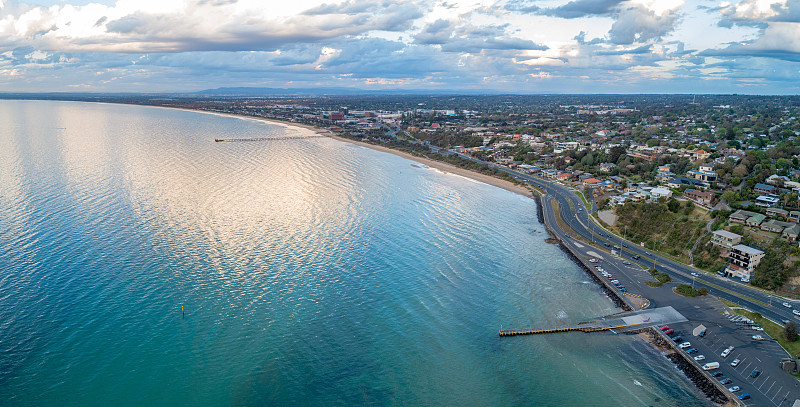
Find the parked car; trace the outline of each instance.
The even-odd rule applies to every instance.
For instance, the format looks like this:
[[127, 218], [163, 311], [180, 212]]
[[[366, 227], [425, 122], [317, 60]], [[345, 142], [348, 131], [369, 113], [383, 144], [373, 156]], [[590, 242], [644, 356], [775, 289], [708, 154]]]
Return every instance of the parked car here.
[[741, 400], [746, 400], [751, 398], [750, 394], [746, 393], [739, 396], [740, 401]]
[[694, 360], [699, 361], [705, 360], [705, 356], [703, 355], [699, 355], [694, 357]]
[[694, 348], [691, 348], [686, 351], [688, 355], [689, 354], [698, 353], [698, 350]]
[[759, 376], [761, 372], [760, 370], [754, 370], [751, 374], [750, 376], [753, 378], [755, 378]]
[[758, 331], [762, 331], [765, 330], [761, 327], [756, 326], [752, 326], [751, 329], [754, 330]]
[[753, 335], [752, 338], [754, 340], [761, 341], [766, 339], [761, 335]]
[[669, 338], [677, 343], [678, 341], [679, 343], [682, 339], [682, 337], [678, 335], [674, 336]]
[[732, 386], [734, 387], [730, 387], [728, 390], [732, 392], [737, 392], [741, 390], [742, 389], [738, 386]]
[[680, 344], [679, 343], [679, 348], [684, 349], [690, 348], [691, 347], [691, 343], [689, 342], [684, 342]]
[[665, 331], [665, 334], [669, 335], [670, 334], [674, 333], [674, 330], [672, 329], [667, 329], [669, 330]]
[[713, 377], [718, 377], [723, 375], [723, 373], [719, 371], [717, 371], [713, 373], [712, 374]]
[[720, 380], [720, 383], [723, 384], [727, 384], [731, 383], [731, 379], [729, 378], [724, 378]]
[[741, 362], [740, 361], [739, 359], [735, 359], [731, 362], [731, 366], [734, 367], [739, 366], [737, 365]]
[[661, 331], [665, 331], [671, 328], [667, 325], [665, 325], [660, 328]]
[[729, 349], [725, 349], [721, 354], [722, 357], [726, 357], [730, 354], [731, 350]]

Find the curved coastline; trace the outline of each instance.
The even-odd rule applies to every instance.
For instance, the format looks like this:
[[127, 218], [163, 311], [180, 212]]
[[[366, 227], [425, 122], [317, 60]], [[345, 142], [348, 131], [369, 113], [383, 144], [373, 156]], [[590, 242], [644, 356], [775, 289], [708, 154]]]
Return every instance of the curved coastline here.
[[[178, 107], [160, 106], [164, 107], [241, 119], [249, 119], [289, 127], [294, 127], [319, 134], [343, 142], [395, 155], [427, 166], [448, 173], [461, 176], [497, 187], [535, 200], [537, 204], [537, 220], [544, 226], [543, 211], [540, 193], [532, 188], [526, 188], [505, 180], [452, 165], [439, 161], [414, 155], [387, 147], [336, 136], [330, 130], [306, 124], [289, 122], [267, 118], [241, 115]], [[722, 401], [708, 383], [698, 379], [697, 375], [687, 363], [682, 364], [659, 342], [659, 338], [651, 332], [632, 332], [641, 340], [650, 344], [675, 365], [676, 369], [680, 370], [686, 379], [694, 384], [696, 388], [706, 395], [708, 401], [718, 403]], [[577, 257], [559, 242], [559, 248], [579, 267], [590, 276], [594, 276]], [[603, 290], [605, 295], [617, 308], [624, 309], [625, 304], [606, 289], [598, 280], [593, 281]]]
[[448, 173], [454, 174], [510, 191], [531, 198], [532, 196], [532, 190], [515, 184], [511, 182], [488, 175], [479, 173], [443, 162], [414, 155], [387, 147], [354, 140], [335, 135], [330, 130], [305, 124], [289, 122], [274, 119], [259, 117], [216, 112], [204, 110], [165, 106], [157, 106], [168, 108], [235, 118], [242, 119], [249, 119], [289, 127], [295, 127], [314, 132], [317, 134], [326, 136], [332, 139], [386, 153], [392, 154], [427, 166]]

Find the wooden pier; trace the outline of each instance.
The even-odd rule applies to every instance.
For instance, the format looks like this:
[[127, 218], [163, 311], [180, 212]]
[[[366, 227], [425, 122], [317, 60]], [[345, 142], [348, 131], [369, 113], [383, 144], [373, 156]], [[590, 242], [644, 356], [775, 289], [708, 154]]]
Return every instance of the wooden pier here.
[[662, 308], [648, 309], [631, 312], [627, 312], [611, 315], [601, 319], [581, 323], [571, 326], [541, 329], [499, 330], [499, 336], [503, 337], [508, 336], [531, 335], [579, 331], [584, 333], [606, 331], [615, 329], [624, 331], [654, 326], [660, 326], [668, 324], [687, 321], [687, 319], [671, 307], [660, 307]]
[[214, 141], [217, 142], [250, 142], [269, 141], [292, 140], [323, 138], [328, 137], [323, 135], [314, 135], [312, 136], [292, 136], [272, 137], [250, 138], [235, 138], [223, 139], [215, 138]]
[[556, 333], [578, 331], [586, 333], [603, 331], [615, 329], [629, 328], [639, 324], [624, 324], [626, 325], [610, 326], [600, 326], [596, 325], [580, 326], [582, 325], [564, 327], [540, 329], [509, 330], [499, 330], [499, 336], [508, 336], [531, 335]]

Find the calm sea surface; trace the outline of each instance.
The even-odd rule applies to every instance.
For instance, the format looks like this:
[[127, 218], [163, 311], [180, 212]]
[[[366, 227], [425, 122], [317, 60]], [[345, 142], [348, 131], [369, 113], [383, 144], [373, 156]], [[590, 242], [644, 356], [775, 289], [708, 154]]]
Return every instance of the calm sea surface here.
[[498, 328], [544, 327], [579, 322], [616, 312], [609, 299], [555, 246], [546, 244], [544, 228], [537, 222], [535, 201], [503, 190], [431, 169], [399, 157], [328, 139], [215, 143], [214, 137], [272, 137], [307, 134], [306, 130], [234, 118], [183, 111], [136, 106], [36, 101], [0, 101], [0, 406], [181, 406], [344, 405], [591, 406], [708, 405], [704, 398], [664, 357], [636, 337], [608, 334], [568, 334], [500, 339]]

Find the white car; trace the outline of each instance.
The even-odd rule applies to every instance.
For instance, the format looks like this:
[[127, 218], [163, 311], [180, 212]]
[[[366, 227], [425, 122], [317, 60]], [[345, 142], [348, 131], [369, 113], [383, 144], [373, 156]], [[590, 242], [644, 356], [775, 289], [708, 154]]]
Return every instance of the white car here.
[[725, 349], [721, 354], [722, 357], [726, 357], [730, 354], [731, 350], [729, 349]]
[[787, 302], [783, 302], [782, 305], [787, 308], [792, 308], [791, 304], [790, 304]]
[[705, 359], [705, 356], [703, 355], [699, 355], [694, 357], [694, 360], [699, 361], [701, 361]]
[[735, 359], [731, 362], [731, 366], [734, 367], [739, 366], [737, 365], [741, 362], [740, 361], [739, 359]]
[[761, 335], [753, 335], [752, 338], [754, 340], [760, 341], [766, 339]]
[[737, 392], [741, 390], [739, 386], [734, 386], [728, 389], [730, 390], [728, 391], [733, 392]]
[[699, 277], [699, 276], [696, 272], [692, 272], [691, 275], [695, 277]]
[[679, 343], [679, 348], [682, 349], [686, 349], [691, 347], [691, 343], [689, 342], [684, 342], [680, 344]]
[[793, 314], [800, 316], [800, 311], [799, 311], [795, 309], [796, 310], [791, 311], [793, 312]]
[[765, 330], [761, 327], [754, 326], [750, 328], [753, 330], [760, 331], [761, 331]]

